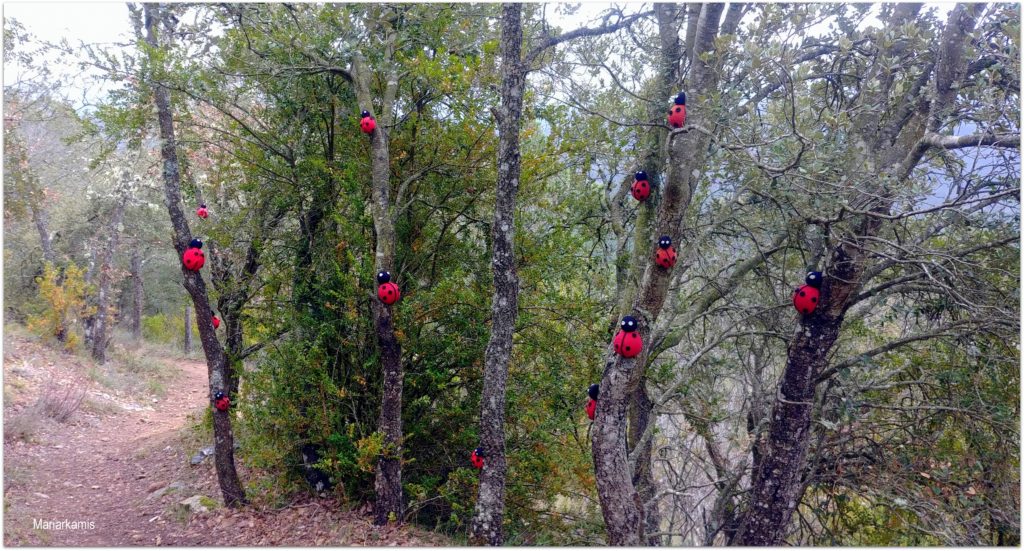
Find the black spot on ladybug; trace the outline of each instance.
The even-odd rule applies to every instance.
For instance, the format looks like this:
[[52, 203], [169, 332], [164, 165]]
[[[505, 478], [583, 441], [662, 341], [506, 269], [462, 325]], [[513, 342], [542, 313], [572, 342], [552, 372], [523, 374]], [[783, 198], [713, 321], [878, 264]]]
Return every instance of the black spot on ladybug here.
[[805, 291], [801, 291], [800, 290], [799, 295], [802, 297], [806, 296], [806, 295]]
[[816, 298], [818, 297], [812, 297], [811, 300], [812, 303], [816, 303], [818, 299]]
[[626, 351], [630, 351], [630, 347], [627, 345], [626, 344], [625, 349]]
[[674, 111], [677, 113], [681, 111], [681, 109], [682, 108], [676, 107]]

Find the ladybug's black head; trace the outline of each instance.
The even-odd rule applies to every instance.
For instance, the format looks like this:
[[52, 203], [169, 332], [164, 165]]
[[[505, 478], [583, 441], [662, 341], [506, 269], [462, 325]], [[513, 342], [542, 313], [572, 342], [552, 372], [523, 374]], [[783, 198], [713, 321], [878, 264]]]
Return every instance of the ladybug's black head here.
[[197, 238], [193, 238], [190, 242], [189, 247], [192, 248], [202, 248], [203, 244], [203, 242]]
[[648, 178], [646, 172], [642, 171], [637, 171], [635, 174], [635, 180], [638, 181], [647, 180]]
[[366, 118], [364, 117], [369, 117], [371, 116], [369, 112], [365, 110], [361, 112], [361, 117]]
[[811, 286], [815, 288], [819, 288], [822, 283], [822, 272], [812, 271], [807, 274], [805, 280], [806, 284]]
[[588, 390], [588, 394], [591, 399], [596, 400], [598, 399], [599, 391], [599, 384], [591, 384]]
[[226, 397], [225, 393], [221, 391], [217, 391], [214, 396], [215, 399], [218, 400], [222, 399], [222, 398]]
[[482, 447], [477, 447], [474, 451], [475, 454], [479, 457], [484, 457], [484, 452]]
[[391, 274], [387, 271], [382, 271], [377, 274], [377, 280], [379, 284], [389, 283], [391, 279]]
[[201, 203], [200, 208], [204, 208], [204, 209], [208, 207], [204, 204], [202, 204]]
[[685, 105], [686, 103], [686, 97], [685, 92], [680, 92], [680, 94], [675, 98], [674, 103], [677, 105]]
[[660, 237], [658, 242], [658, 246], [663, 249], [667, 249], [672, 245], [672, 241], [669, 236], [665, 235]]
[[631, 332], [635, 331], [638, 327], [638, 322], [634, 317], [630, 316], [625, 316], [621, 322], [621, 327], [624, 331]]

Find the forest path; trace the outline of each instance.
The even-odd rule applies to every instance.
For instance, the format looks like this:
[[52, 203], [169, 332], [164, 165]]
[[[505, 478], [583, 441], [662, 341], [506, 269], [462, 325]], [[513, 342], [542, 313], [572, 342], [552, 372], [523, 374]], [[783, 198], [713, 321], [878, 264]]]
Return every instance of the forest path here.
[[[162, 398], [153, 398], [133, 388], [113, 390], [92, 380], [111, 376], [83, 359], [53, 352], [33, 343], [14, 340], [5, 351], [5, 376], [24, 379], [22, 385], [29, 388], [28, 399], [5, 405], [5, 425], [21, 415], [38, 426], [28, 441], [9, 441], [5, 430], [5, 543], [79, 546], [156, 545], [178, 542], [187, 536], [185, 523], [172, 518], [166, 502], [150, 495], [176, 480], [186, 464], [175, 445], [190, 413], [200, 410], [206, 402], [206, 366], [201, 362], [180, 358], [158, 360], [167, 371], [160, 379], [166, 381]], [[58, 423], [39, 415], [32, 405], [42, 392], [56, 397], [71, 388], [85, 390], [84, 406], [65, 423]]]
[[[410, 527], [372, 527], [365, 505], [357, 512], [341, 505], [337, 499], [318, 499], [301, 492], [285, 506], [254, 505], [234, 511], [222, 507], [211, 457], [194, 466], [188, 460], [204, 443], [186, 430], [208, 405], [206, 365], [202, 362], [150, 352], [140, 352], [140, 365], [159, 380], [157, 398], [144, 391], [140, 380], [117, 380], [117, 372], [73, 355], [63, 354], [21, 336], [5, 334], [4, 363], [4, 544], [11, 546], [292, 545], [375, 545], [446, 545], [441, 536]], [[68, 388], [85, 390], [84, 403], [67, 422], [58, 422], [39, 414], [35, 404], [40, 395], [62, 396]], [[210, 512], [190, 514], [178, 503], [193, 496], [206, 496], [219, 505]], [[257, 477], [240, 464], [242, 481], [251, 481]], [[66, 522], [59, 526], [38, 524], [42, 521]]]

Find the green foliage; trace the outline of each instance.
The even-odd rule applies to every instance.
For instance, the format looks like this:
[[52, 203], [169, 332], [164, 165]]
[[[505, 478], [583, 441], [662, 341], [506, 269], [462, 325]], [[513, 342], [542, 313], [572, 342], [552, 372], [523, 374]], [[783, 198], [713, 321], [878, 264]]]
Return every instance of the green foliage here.
[[75, 350], [80, 341], [77, 328], [81, 320], [92, 313], [92, 308], [86, 301], [90, 288], [84, 281], [84, 271], [72, 263], [60, 269], [49, 263], [45, 264], [43, 275], [37, 279], [39, 299], [46, 305], [38, 316], [29, 317], [28, 323], [29, 329], [41, 335], [56, 338], [68, 351]]

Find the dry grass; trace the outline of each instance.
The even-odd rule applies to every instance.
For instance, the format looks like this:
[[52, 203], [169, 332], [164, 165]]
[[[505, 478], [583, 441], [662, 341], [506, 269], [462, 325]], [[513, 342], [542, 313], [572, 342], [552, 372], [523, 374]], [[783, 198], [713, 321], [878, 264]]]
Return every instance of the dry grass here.
[[47, 417], [63, 423], [69, 421], [74, 414], [80, 407], [85, 396], [85, 390], [69, 386], [63, 388], [49, 382], [33, 407]]
[[81, 406], [86, 393], [83, 389], [72, 387], [61, 387], [52, 383], [48, 383], [33, 405], [16, 414], [6, 417], [3, 424], [5, 441], [19, 441], [32, 442], [44, 421], [48, 418], [65, 424], [71, 419]]
[[4, 441], [18, 441], [33, 442], [37, 433], [43, 420], [38, 411], [33, 408], [29, 408], [23, 412], [12, 416], [6, 417], [3, 422], [4, 436]]

